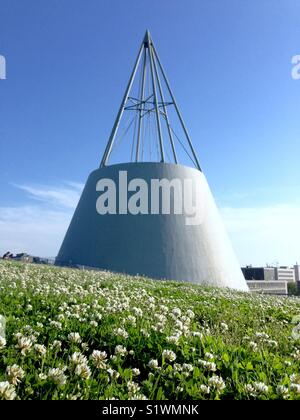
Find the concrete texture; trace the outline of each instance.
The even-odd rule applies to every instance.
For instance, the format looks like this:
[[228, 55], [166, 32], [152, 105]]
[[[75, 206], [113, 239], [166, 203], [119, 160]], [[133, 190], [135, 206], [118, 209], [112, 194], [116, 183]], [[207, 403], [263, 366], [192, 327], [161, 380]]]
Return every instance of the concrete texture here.
[[[226, 287], [247, 291], [248, 288], [231, 245], [205, 177], [202, 172], [185, 166], [165, 163], [129, 163], [108, 166], [93, 171], [89, 177], [57, 257], [56, 263], [90, 266], [134, 275], [138, 274], [158, 279], [167, 279], [192, 282], [199, 284]], [[202, 219], [199, 225], [186, 225], [186, 215], [182, 214], [113, 214], [99, 215], [96, 210], [96, 201], [100, 194], [96, 189], [97, 182], [103, 178], [113, 179], [118, 185], [119, 171], [128, 171], [128, 181], [134, 178], [141, 178], [150, 184], [152, 179], [179, 179], [183, 181], [191, 178], [201, 193]]]

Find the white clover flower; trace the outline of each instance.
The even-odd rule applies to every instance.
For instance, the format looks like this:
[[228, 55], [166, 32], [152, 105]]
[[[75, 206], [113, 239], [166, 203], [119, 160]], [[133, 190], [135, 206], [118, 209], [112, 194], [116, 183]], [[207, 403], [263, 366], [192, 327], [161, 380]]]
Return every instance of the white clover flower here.
[[150, 336], [149, 332], [147, 330], [143, 329], [140, 330], [140, 331], [142, 335], [146, 338], [149, 338]]
[[184, 363], [183, 364], [181, 368], [181, 372], [182, 370], [183, 375], [187, 377], [190, 376], [194, 369], [194, 366], [190, 364]]
[[191, 319], [193, 319], [195, 316], [194, 312], [191, 310], [187, 310], [187, 316]]
[[108, 371], [107, 372], [110, 376], [112, 380], [116, 380], [118, 379], [120, 375], [119, 372], [118, 372], [115, 370], [110, 368], [106, 370]]
[[203, 334], [200, 332], [195, 331], [191, 334], [195, 337], [197, 337], [201, 339], [203, 338]]
[[80, 334], [76, 332], [75, 332], [68, 334], [68, 340], [72, 343], [77, 344], [81, 343], [82, 340]]
[[2, 348], [3, 350], [6, 345], [6, 339], [4, 337], [0, 336], [0, 351]]
[[190, 334], [190, 330], [188, 325], [183, 325], [182, 330], [181, 328], [181, 332], [185, 335], [189, 335]]
[[115, 355], [118, 356], [125, 356], [127, 354], [127, 350], [126, 347], [125, 347], [121, 345], [117, 345], [115, 348]]
[[129, 335], [128, 335], [127, 331], [123, 328], [118, 328], [114, 330], [115, 335], [119, 336], [125, 339], [127, 339]]
[[198, 363], [202, 366], [209, 371], [215, 372], [217, 369], [216, 364], [213, 362], [209, 362], [205, 360], [198, 359]]
[[104, 351], [102, 351], [94, 350], [91, 355], [92, 362], [95, 367], [99, 369], [106, 369], [107, 353]]
[[176, 317], [180, 317], [181, 315], [181, 310], [179, 308], [175, 308], [172, 310], [172, 314]]
[[17, 341], [24, 336], [23, 335], [22, 333], [16, 333], [13, 335], [14, 337]]
[[222, 322], [220, 325], [221, 329], [223, 332], [227, 332], [229, 329], [228, 325], [226, 323]]
[[85, 380], [90, 378], [91, 374], [90, 368], [89, 368], [87, 364], [77, 364], [74, 371], [75, 375], [79, 376], [80, 377]]
[[210, 372], [215, 372], [217, 369], [216, 364], [213, 362], [206, 362], [205, 366], [207, 370], [212, 371]]
[[15, 391], [15, 387], [7, 381], [3, 381], [5, 382], [0, 382], [0, 397], [4, 399], [5, 400], [13, 400], [15, 399], [17, 395]]
[[18, 338], [18, 342], [16, 346], [17, 349], [18, 347], [21, 351], [21, 354], [24, 356], [30, 351], [33, 344], [32, 340], [31, 339], [27, 337], [22, 336]]
[[130, 355], [134, 355], [135, 354], [134, 350], [131, 350], [127, 353]]
[[174, 363], [173, 367], [174, 373], [179, 372], [183, 371], [182, 370], [182, 365], [178, 363]]
[[147, 397], [144, 395], [140, 393], [136, 393], [138, 394], [131, 395], [129, 398], [129, 400], [147, 400]]
[[134, 312], [135, 316], [140, 317], [144, 316], [143, 315], [143, 312], [141, 308], [133, 307], [132, 310]]
[[161, 313], [166, 314], [169, 312], [169, 308], [167, 306], [163, 305], [162, 304], [159, 308], [161, 312]]
[[88, 343], [82, 342], [81, 345], [82, 350], [85, 351], [89, 350], [89, 348]]
[[159, 313], [155, 313], [157, 314], [154, 314], [154, 316], [159, 322], [164, 323], [168, 320], [167, 319], [165, 315]]
[[270, 338], [269, 335], [263, 332], [261, 333], [262, 332], [258, 332], [255, 334], [256, 338], [260, 339], [264, 339], [266, 340]]
[[60, 350], [62, 345], [62, 342], [58, 340], [54, 340], [50, 347], [56, 351]]
[[132, 381], [128, 381], [127, 384], [127, 388], [129, 393], [134, 395], [135, 394], [140, 390], [140, 388], [138, 384]]
[[34, 350], [42, 357], [46, 355], [47, 350], [45, 346], [40, 344], [35, 344], [34, 346]]
[[181, 336], [179, 333], [178, 335], [174, 335], [167, 337], [166, 336], [166, 340], [168, 343], [178, 345], [179, 343], [179, 339], [180, 341]]
[[300, 394], [300, 384], [295, 383], [291, 383], [290, 388], [290, 389], [296, 393], [296, 394]]
[[140, 370], [137, 368], [133, 368], [132, 370], [132, 374], [135, 376], [139, 376], [140, 374]]
[[300, 384], [300, 374], [292, 374], [290, 377], [290, 382], [293, 383]]
[[176, 354], [171, 350], [166, 350], [168, 349], [164, 350], [163, 349], [162, 355], [163, 359], [168, 360], [171, 362], [175, 361], [176, 359]]
[[90, 324], [92, 327], [97, 327], [98, 326], [98, 322], [94, 320], [92, 320], [91, 319]]
[[267, 344], [275, 348], [279, 347], [278, 346], [278, 342], [274, 340], [267, 340]]
[[72, 365], [87, 364], [87, 358], [82, 353], [78, 352], [74, 352], [69, 358]]
[[155, 325], [151, 326], [151, 328], [153, 331], [157, 331], [163, 333], [165, 325], [164, 323], [160, 322]]
[[214, 354], [207, 352], [205, 354], [205, 358], [209, 360], [215, 359], [214, 358]]
[[159, 367], [158, 362], [156, 359], [153, 359], [149, 361], [148, 366], [152, 369], [157, 369]]
[[284, 397], [282, 398], [286, 398], [288, 397], [288, 393], [289, 391], [288, 387], [282, 385], [278, 385], [276, 389], [276, 391], [278, 395]]
[[258, 393], [267, 393], [268, 391], [268, 386], [262, 382], [256, 382], [253, 384], [255, 389]]
[[61, 330], [62, 329], [62, 325], [61, 322], [55, 321], [50, 321], [50, 323], [49, 323], [52, 328], [53, 326], [53, 328]]
[[255, 382], [252, 384], [247, 384], [245, 387], [246, 392], [250, 394], [251, 396], [255, 397], [258, 395], [262, 394], [266, 394], [268, 391], [268, 386], [262, 382]]
[[38, 379], [45, 380], [47, 379], [47, 375], [43, 373], [39, 373], [38, 377], [40, 378]]
[[258, 348], [257, 342], [256, 344], [254, 341], [250, 341], [249, 344], [250, 348], [254, 351], [256, 351]]
[[183, 322], [181, 320], [177, 319], [176, 319], [175, 323], [175, 327], [179, 329], [180, 330], [182, 330], [183, 326]]
[[210, 328], [204, 328], [203, 330], [205, 334], [206, 335], [210, 335], [211, 333]]
[[201, 386], [200, 384], [199, 390], [200, 388], [200, 392], [202, 392], [204, 394], [210, 394], [210, 387], [207, 386], [202, 384]]
[[63, 386], [66, 384], [67, 380], [67, 378], [62, 369], [57, 368], [53, 368], [49, 370], [48, 374], [48, 378], [54, 383], [59, 386]]
[[246, 383], [245, 388], [246, 394], [247, 392], [250, 396], [254, 396], [254, 398], [257, 394], [255, 389], [253, 385], [251, 384], [247, 384]]
[[20, 381], [24, 378], [25, 374], [24, 370], [21, 367], [16, 364], [9, 366], [6, 369], [6, 373], [8, 380], [9, 383], [16, 386]]
[[215, 375], [208, 380], [208, 385], [212, 388], [216, 390], [218, 392], [220, 392], [225, 389], [226, 386], [224, 381], [222, 377]]
[[127, 318], [127, 321], [133, 325], [134, 327], [136, 324], [136, 317], [131, 315], [130, 314]]

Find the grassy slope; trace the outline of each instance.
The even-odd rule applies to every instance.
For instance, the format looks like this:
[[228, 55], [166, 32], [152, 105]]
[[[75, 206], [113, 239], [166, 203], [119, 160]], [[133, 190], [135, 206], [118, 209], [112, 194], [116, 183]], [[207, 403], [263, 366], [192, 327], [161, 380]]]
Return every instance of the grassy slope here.
[[[15, 382], [15, 388], [0, 384], [0, 398], [43, 399], [63, 399], [67, 398], [96, 399], [114, 398], [185, 399], [300, 398], [300, 341], [291, 334], [296, 325], [292, 323], [292, 318], [300, 314], [300, 303], [298, 299], [260, 296], [218, 289], [204, 288], [186, 283], [164, 282], [100, 272], [92, 272], [6, 262], [0, 262], [0, 313], [6, 317], [6, 346], [0, 344], [0, 382]], [[9, 375], [5, 369], [15, 364], [23, 369], [18, 378], [18, 368]], [[149, 367], [149, 360], [157, 360], [158, 368]], [[70, 335], [77, 332], [81, 337]], [[107, 352], [100, 354], [93, 350]]]

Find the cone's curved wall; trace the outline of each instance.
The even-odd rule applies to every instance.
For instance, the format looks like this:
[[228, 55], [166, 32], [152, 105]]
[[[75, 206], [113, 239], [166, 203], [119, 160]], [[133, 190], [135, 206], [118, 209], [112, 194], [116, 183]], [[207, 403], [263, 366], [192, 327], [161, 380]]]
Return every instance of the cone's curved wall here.
[[[231, 245], [205, 177], [202, 172], [185, 166], [165, 163], [128, 163], [104, 167], [91, 172], [57, 257], [56, 264], [74, 264], [100, 268], [134, 275], [138, 274], [158, 279], [169, 279], [244, 290], [248, 288]], [[110, 214], [100, 215], [96, 210], [96, 202], [100, 193], [96, 189], [97, 182], [104, 178], [113, 179], [118, 186], [119, 171], [127, 171], [128, 182], [135, 178], [142, 178], [150, 185], [152, 179], [177, 179], [181, 180], [192, 179], [197, 185], [201, 194], [202, 215], [200, 225], [186, 225], [186, 214]]]

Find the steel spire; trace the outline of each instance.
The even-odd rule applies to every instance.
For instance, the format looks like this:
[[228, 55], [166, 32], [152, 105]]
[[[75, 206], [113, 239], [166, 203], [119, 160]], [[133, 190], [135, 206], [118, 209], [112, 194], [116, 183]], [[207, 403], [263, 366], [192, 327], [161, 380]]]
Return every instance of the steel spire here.
[[[159, 161], [166, 162], [165, 148], [168, 143], [173, 158], [170, 162], [178, 163], [178, 157], [173, 134], [193, 162], [197, 169], [201, 169], [195, 150], [169, 83], [155, 47], [149, 30], [147, 28], [142, 42], [126, 89], [111, 133], [102, 158], [100, 167], [106, 166], [111, 154], [123, 115], [124, 111], [135, 111], [137, 114], [137, 130], [133, 135], [132, 146], [135, 147], [135, 162], [142, 161], [144, 155], [140, 153], [140, 149], [145, 143], [145, 139], [143, 133], [146, 125], [142, 123], [146, 116], [155, 115], [155, 129], [158, 142], [160, 158]], [[173, 106], [184, 134], [184, 140], [187, 144], [185, 146], [175, 133], [167, 109], [168, 106]], [[141, 76], [140, 89], [137, 97], [131, 96], [131, 93], [139, 68]], [[171, 100], [165, 101], [164, 85]], [[164, 135], [167, 137], [170, 143], [164, 141]], [[146, 95], [147, 87], [151, 95]]]

